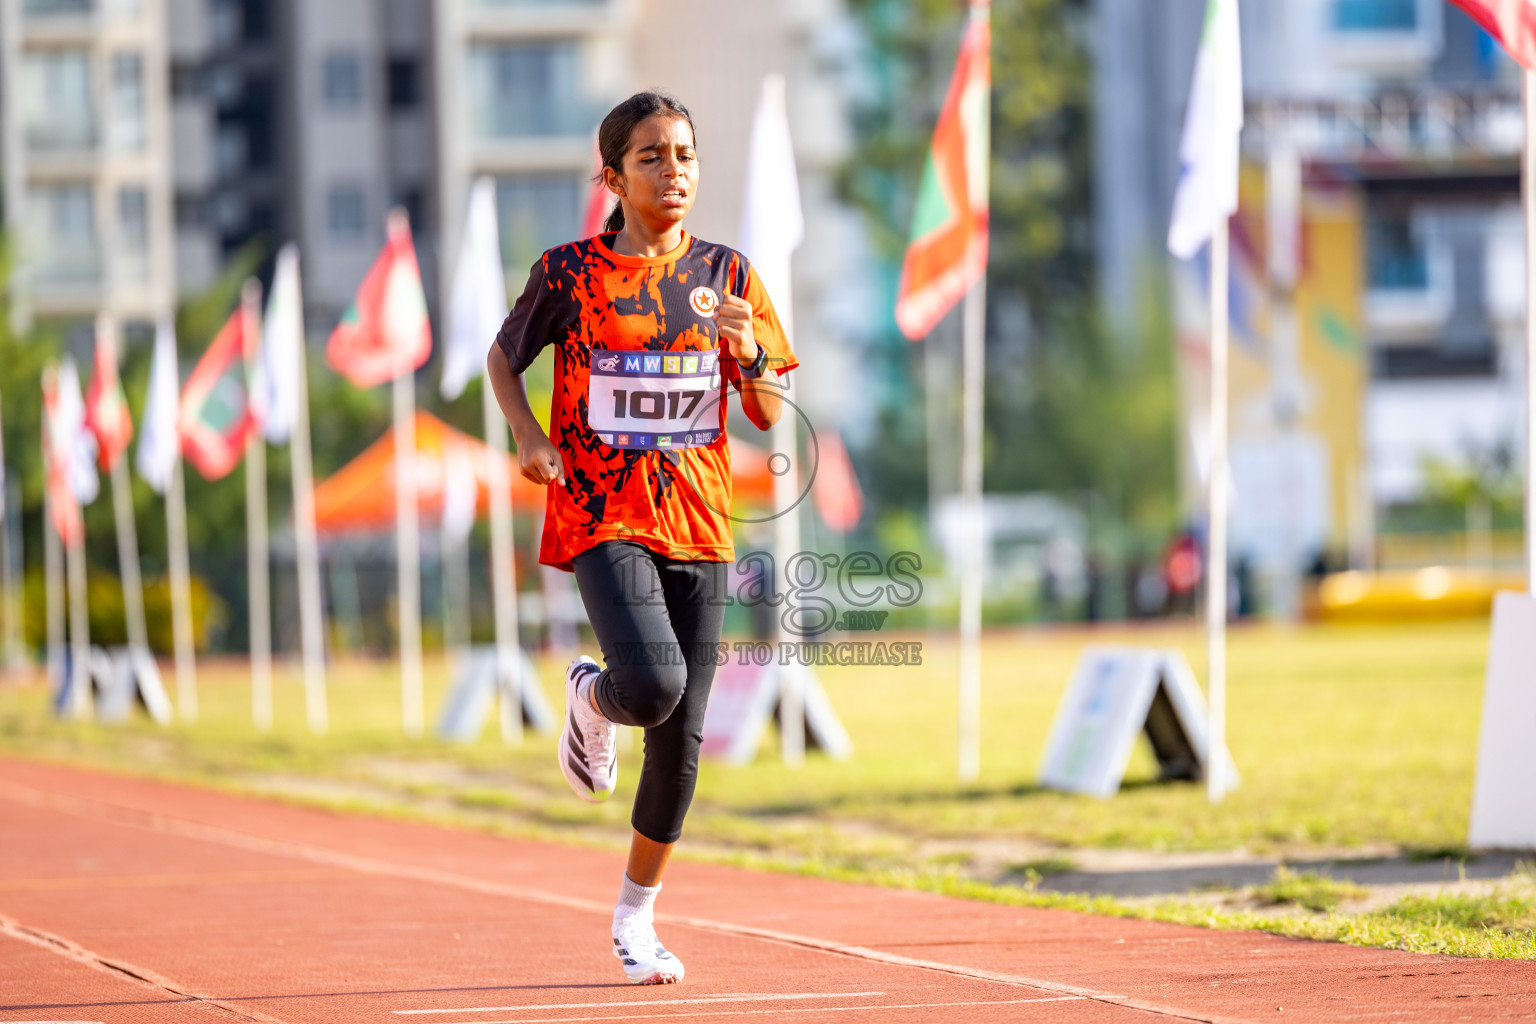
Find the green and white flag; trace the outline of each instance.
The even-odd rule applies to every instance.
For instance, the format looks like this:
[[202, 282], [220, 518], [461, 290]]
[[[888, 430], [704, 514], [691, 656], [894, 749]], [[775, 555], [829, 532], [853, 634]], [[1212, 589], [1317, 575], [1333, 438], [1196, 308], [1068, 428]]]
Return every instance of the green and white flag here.
[[1180, 146], [1181, 169], [1168, 237], [1168, 250], [1177, 258], [1190, 259], [1209, 241], [1216, 228], [1238, 210], [1239, 139], [1244, 119], [1238, 0], [1208, 0], [1204, 26]]

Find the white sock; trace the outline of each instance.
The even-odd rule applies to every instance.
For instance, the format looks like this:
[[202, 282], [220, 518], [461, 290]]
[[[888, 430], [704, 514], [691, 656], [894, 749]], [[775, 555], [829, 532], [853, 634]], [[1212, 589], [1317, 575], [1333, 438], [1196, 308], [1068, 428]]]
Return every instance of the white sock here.
[[632, 881], [626, 873], [624, 877], [620, 898], [614, 912], [614, 925], [635, 915], [651, 916], [656, 897], [661, 888], [661, 884], [651, 887], [640, 886]]
[[593, 696], [593, 686], [600, 673], [590, 671], [585, 674], [585, 678], [578, 683], [577, 698], [585, 707], [598, 717], [606, 720], [606, 716], [601, 711]]

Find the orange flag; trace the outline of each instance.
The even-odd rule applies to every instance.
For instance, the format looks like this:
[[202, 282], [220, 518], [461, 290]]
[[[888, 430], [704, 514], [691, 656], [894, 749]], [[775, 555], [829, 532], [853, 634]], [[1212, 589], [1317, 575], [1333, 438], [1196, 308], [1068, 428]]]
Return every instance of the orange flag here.
[[430, 356], [432, 342], [425, 297], [408, 221], [403, 211], [396, 209], [389, 214], [387, 238], [383, 251], [363, 281], [351, 306], [331, 335], [327, 347], [327, 364], [358, 387], [370, 388], [395, 379], [422, 366]]
[[951, 82], [936, 126], [930, 154], [921, 179], [909, 245], [902, 268], [895, 313], [897, 325], [910, 340], [921, 340], [983, 276], [987, 262], [989, 205], [990, 33], [988, 4], [982, 0], [972, 0], [970, 17]]

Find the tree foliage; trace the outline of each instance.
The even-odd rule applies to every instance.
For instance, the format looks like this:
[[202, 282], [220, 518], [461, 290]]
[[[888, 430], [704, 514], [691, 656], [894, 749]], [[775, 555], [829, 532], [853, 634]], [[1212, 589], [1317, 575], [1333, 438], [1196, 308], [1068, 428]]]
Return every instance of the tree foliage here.
[[[1132, 534], [1155, 539], [1173, 525], [1177, 472], [1171, 336], [1160, 302], [1150, 300], [1129, 337], [1113, 336], [1098, 313], [1092, 249], [1091, 66], [1087, 43], [1088, 0], [995, 0], [992, 6], [991, 245], [988, 276], [988, 355], [985, 486], [988, 491], [1046, 490], [1104, 511]], [[866, 40], [867, 85], [855, 110], [856, 149], [841, 175], [842, 195], [865, 212], [875, 246], [893, 280], [906, 246], [916, 186], [952, 67], [967, 8], [954, 0], [852, 0], [850, 5]], [[902, 372], [886, 394], [876, 443], [864, 457], [872, 491], [882, 502], [912, 505], [925, 500], [928, 489], [924, 461], [926, 429], [917, 402], [930, 386], [920, 348], [901, 341], [889, 322], [883, 352]], [[949, 363], [959, 358], [950, 323], [923, 344], [943, 344]]]

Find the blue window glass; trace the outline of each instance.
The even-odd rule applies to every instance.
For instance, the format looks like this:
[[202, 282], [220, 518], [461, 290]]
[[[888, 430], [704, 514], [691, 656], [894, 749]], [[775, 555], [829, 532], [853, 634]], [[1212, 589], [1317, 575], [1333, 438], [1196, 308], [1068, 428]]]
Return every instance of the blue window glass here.
[[1411, 31], [1417, 29], [1419, 22], [1417, 0], [1334, 0], [1333, 11], [1333, 20], [1335, 28], [1345, 31]]

